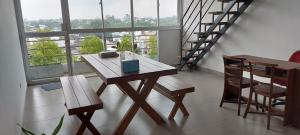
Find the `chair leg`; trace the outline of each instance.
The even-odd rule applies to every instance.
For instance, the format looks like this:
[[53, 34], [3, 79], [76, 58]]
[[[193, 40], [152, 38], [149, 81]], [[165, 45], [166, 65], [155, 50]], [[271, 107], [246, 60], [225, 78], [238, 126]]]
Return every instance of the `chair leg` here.
[[253, 91], [251, 88], [248, 101], [247, 105], [243, 118], [246, 118], [249, 111], [252, 100]]
[[[224, 89], [221, 101], [219, 107], [222, 107], [223, 105], [223, 103], [227, 94], [227, 84], [225, 80], [224, 82]], [[225, 77], [225, 79], [226, 79], [226, 78]]]
[[240, 88], [239, 87], [238, 96], [238, 116], [240, 116], [240, 112], [241, 104], [241, 94], [242, 92]]
[[262, 112], [265, 112], [266, 102], [266, 97], [264, 95], [263, 99], [262, 110]]
[[268, 111], [267, 118], [267, 128], [269, 131], [270, 127], [270, 122], [272, 110], [272, 99], [273, 98], [269, 97]]
[[259, 110], [258, 100], [258, 96], [256, 92], [255, 95], [255, 102], [256, 110]]

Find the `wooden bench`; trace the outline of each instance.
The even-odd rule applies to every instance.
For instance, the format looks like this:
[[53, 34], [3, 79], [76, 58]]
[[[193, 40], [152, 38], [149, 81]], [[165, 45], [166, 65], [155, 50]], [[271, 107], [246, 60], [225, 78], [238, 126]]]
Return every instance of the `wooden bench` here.
[[82, 135], [84, 131], [87, 127], [94, 135], [101, 135], [98, 131], [90, 121], [91, 118], [95, 111], [103, 108], [103, 105], [101, 101], [95, 92], [89, 87], [88, 82], [84, 76], [83, 75], [80, 75], [76, 76], [70, 76], [62, 77], [60, 78], [66, 103], [66, 107], [68, 111], [69, 115], [76, 115], [82, 122], [82, 124], [79, 129], [77, 133], [77, 135]]
[[172, 76], [163, 76], [165, 77], [160, 77], [156, 84], [155, 83], [154, 89], [163, 95], [175, 102], [175, 104], [172, 109], [172, 110], [169, 115], [169, 119], [173, 119], [177, 112], [179, 108], [185, 116], [188, 116], [189, 114], [182, 102], [184, 97], [188, 93], [194, 92], [194, 87]]

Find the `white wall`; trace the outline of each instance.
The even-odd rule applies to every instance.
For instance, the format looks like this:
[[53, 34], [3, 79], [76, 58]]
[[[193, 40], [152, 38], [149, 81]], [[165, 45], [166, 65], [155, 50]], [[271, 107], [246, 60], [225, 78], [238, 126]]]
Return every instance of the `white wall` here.
[[159, 33], [159, 60], [164, 63], [171, 65], [174, 65], [178, 63], [178, 59], [180, 44], [180, 30], [178, 29], [174, 29], [170, 30], [160, 30]]
[[17, 27], [15, 14], [14, 9], [13, 0], [1, 0], [0, 3], [0, 135], [15, 135], [20, 133], [16, 125], [18, 123], [22, 123], [22, 118], [24, 106], [26, 88], [27, 88], [23, 64]]
[[222, 72], [223, 70], [222, 55], [224, 54], [228, 55], [247, 54], [258, 56], [278, 59], [287, 60], [292, 53], [297, 50], [300, 50], [300, 45], [299, 41], [300, 35], [300, 15], [299, 17], [300, 10], [299, 6], [300, 2], [299, 0], [255, 0], [252, 4], [246, 11], [237, 21], [226, 33], [206, 57], [199, 65], [203, 67], [215, 70]]

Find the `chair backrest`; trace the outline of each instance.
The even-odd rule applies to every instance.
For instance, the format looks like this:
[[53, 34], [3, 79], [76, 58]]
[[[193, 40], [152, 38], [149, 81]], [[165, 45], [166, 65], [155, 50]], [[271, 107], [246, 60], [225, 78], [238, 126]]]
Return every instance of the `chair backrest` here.
[[[275, 69], [278, 65], [277, 64], [273, 64], [258, 62], [251, 61], [249, 62], [250, 74], [250, 81], [251, 79], [250, 84], [253, 89], [254, 82], [254, 75], [255, 76], [256, 76], [264, 78], [270, 79], [270, 94], [272, 94], [273, 89], [273, 85], [274, 79], [273, 81]], [[256, 81], [260, 83], [262, 83], [267, 84], [267, 83], [257, 80], [255, 80]]]
[[244, 63], [244, 59], [238, 58], [227, 56], [223, 56], [224, 66], [224, 70], [225, 80], [228, 80], [229, 78], [233, 80], [237, 80], [238, 81], [234, 83], [237, 83], [240, 87], [242, 83], [243, 73]]
[[295, 52], [294, 52], [289, 59], [289, 61], [293, 62], [300, 63], [300, 50]]

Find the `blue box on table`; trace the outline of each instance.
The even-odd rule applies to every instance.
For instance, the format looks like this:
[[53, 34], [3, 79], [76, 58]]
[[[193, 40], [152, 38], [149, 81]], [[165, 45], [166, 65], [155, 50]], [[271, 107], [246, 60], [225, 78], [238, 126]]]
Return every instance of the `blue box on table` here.
[[128, 73], [139, 72], [139, 60], [137, 59], [132, 59], [130, 60], [122, 60], [121, 63], [121, 68], [123, 73]]

